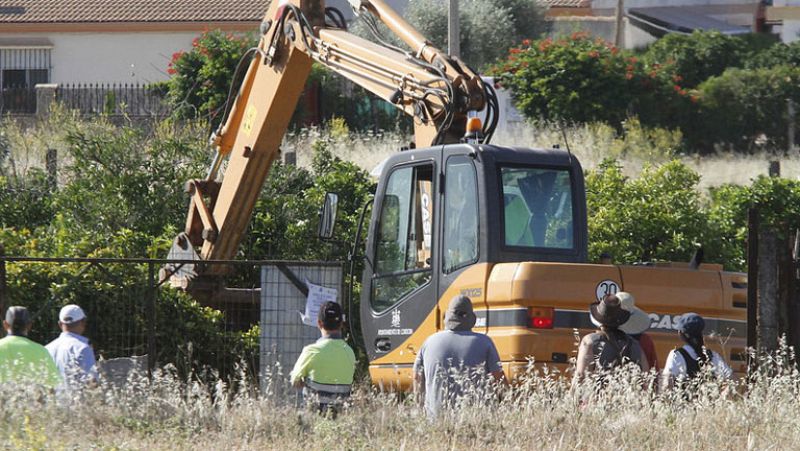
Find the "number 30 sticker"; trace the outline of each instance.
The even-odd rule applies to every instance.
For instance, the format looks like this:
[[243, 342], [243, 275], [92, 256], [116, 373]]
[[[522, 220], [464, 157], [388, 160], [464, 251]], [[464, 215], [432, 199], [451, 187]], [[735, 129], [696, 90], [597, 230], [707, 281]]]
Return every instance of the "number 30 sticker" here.
[[606, 295], [611, 294], [615, 294], [620, 291], [619, 287], [615, 281], [611, 280], [604, 280], [597, 285], [596, 292], [596, 296], [598, 301], [602, 300]]

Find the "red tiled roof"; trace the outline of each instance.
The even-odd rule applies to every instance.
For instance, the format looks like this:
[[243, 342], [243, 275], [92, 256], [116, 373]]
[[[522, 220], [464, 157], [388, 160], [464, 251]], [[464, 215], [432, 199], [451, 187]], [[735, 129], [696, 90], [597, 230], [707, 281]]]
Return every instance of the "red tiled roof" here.
[[539, 0], [540, 4], [546, 7], [555, 8], [586, 8], [591, 7], [591, 0]]
[[8, 0], [0, 3], [0, 23], [18, 23], [22, 24], [45, 23], [173, 22], [244, 22], [261, 21], [268, 8], [270, 0]]

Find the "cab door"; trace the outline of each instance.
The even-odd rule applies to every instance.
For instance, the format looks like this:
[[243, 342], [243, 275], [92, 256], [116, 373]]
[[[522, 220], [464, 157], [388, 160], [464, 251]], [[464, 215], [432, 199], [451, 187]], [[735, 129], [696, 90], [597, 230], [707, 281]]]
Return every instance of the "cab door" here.
[[[473, 147], [465, 145], [445, 147], [442, 157], [443, 177], [440, 206], [441, 216], [441, 257], [439, 289], [439, 311], [444, 314], [452, 297], [457, 294], [467, 295], [473, 302], [473, 307], [477, 310], [487, 309], [485, 291], [488, 268], [475, 268], [476, 263], [486, 260], [485, 246], [486, 236], [486, 224], [481, 224], [485, 215], [481, 214], [480, 176], [479, 171], [482, 167], [477, 160], [478, 155]], [[485, 332], [486, 324], [485, 319], [476, 325], [475, 331]]]
[[[391, 354], [401, 356], [393, 359], [394, 363], [412, 363], [419, 344], [409, 339], [436, 307], [438, 277], [433, 269], [439, 264], [435, 251], [435, 220], [437, 171], [435, 157], [425, 160], [409, 161], [396, 164], [383, 177], [379, 186], [366, 250], [367, 260], [363, 280], [361, 310], [361, 324], [366, 348], [370, 361]], [[404, 352], [392, 353], [401, 347]]]

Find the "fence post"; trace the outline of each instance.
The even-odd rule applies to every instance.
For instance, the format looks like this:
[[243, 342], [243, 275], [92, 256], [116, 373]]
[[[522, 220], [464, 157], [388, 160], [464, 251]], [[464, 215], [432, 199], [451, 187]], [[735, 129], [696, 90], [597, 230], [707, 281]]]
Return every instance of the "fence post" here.
[[36, 113], [37, 117], [45, 117], [50, 114], [52, 106], [56, 100], [56, 92], [58, 88], [58, 84], [38, 84], [35, 86], [36, 96]]
[[778, 256], [780, 243], [774, 230], [769, 230], [765, 228], [759, 228], [759, 272], [758, 276], [759, 292], [758, 325], [759, 330], [758, 337], [759, 341], [758, 346], [759, 351], [773, 352], [777, 347], [779, 331], [779, 297]]
[[55, 191], [57, 187], [57, 172], [58, 174], [57, 153], [58, 155], [57, 149], [47, 149], [46, 156], [46, 162], [47, 178], [48, 186], [51, 191]]
[[790, 345], [794, 347], [796, 351], [800, 349], [800, 229], [796, 229], [794, 234], [793, 247], [791, 254], [790, 273], [789, 305], [788, 309], [789, 313], [788, 321], [789, 327], [789, 334], [791, 338]]
[[[758, 241], [759, 217], [758, 210], [752, 208], [748, 210], [748, 221], [747, 254], [748, 274], [747, 278], [748, 282], [747, 307], [747, 347], [752, 350], [758, 350], [757, 334], [758, 302], [758, 276], [759, 272], [758, 261]], [[752, 374], [756, 369], [758, 359], [753, 357], [748, 354], [748, 374]]]
[[790, 98], [785, 101], [787, 101], [787, 117], [788, 121], [787, 136], [787, 142], [788, 152], [791, 153], [795, 150], [795, 129], [796, 113], [795, 106], [793, 100]]
[[152, 261], [148, 263], [148, 283], [146, 299], [146, 313], [148, 329], [147, 331], [148, 367], [148, 374], [152, 376], [152, 371], [155, 367], [156, 359], [156, 336], [157, 332], [156, 315], [155, 302], [156, 288], [156, 284], [154, 263]]
[[794, 339], [794, 331], [791, 322], [793, 281], [793, 270], [792, 259], [793, 239], [788, 227], [784, 227], [780, 236], [776, 238], [777, 244], [777, 248], [775, 249], [776, 257], [778, 308], [778, 337], [785, 336], [786, 341], [786, 345], [791, 346]]
[[4, 314], [5, 312], [7, 300], [7, 294], [6, 271], [6, 262], [4, 258], [4, 246], [0, 243], [0, 315]]
[[770, 177], [780, 177], [781, 171], [781, 165], [779, 160], [773, 160], [769, 162], [769, 167], [768, 172]]

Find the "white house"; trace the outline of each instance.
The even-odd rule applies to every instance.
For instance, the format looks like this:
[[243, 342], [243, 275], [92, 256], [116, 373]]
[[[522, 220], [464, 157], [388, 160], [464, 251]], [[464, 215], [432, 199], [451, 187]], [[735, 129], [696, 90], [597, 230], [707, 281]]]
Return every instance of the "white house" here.
[[791, 42], [800, 39], [800, 0], [773, 0], [771, 5], [766, 7], [766, 21], [772, 25], [780, 35], [783, 42]]
[[216, 29], [239, 32], [257, 29], [269, 2], [268, 0], [250, 0], [246, 2], [199, 0], [17, 0], [0, 4], [0, 83], [4, 87], [29, 87], [39, 83], [147, 83], [167, 79], [166, 69], [173, 53], [190, 48], [193, 39], [205, 30]]
[[[193, 39], [206, 30], [218, 29], [234, 32], [255, 32], [268, 8], [269, 0], [16, 0], [0, 3], [0, 87], [29, 87], [39, 83], [150, 83], [168, 78], [167, 66], [174, 52], [190, 49]], [[329, 0], [327, 4], [338, 8], [348, 17], [352, 17], [348, 0]], [[408, 0], [389, 0], [389, 4], [402, 10]]]
[[624, 11], [622, 22], [623, 32], [623, 46], [627, 48], [643, 47], [667, 33], [690, 33], [695, 30], [717, 30], [727, 34], [741, 34], [753, 31], [761, 31], [759, 22], [762, 12], [759, 1], [753, 0], [622, 0], [539, 0], [550, 9], [546, 12], [554, 34], [569, 33], [573, 31], [586, 31], [610, 41], [614, 41], [616, 25], [616, 11], [618, 4], [622, 3]]

